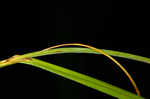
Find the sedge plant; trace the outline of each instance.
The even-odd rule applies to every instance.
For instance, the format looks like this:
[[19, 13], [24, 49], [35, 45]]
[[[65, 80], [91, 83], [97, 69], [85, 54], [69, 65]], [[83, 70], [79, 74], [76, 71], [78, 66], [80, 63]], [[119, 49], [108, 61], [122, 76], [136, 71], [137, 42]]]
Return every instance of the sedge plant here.
[[[122, 52], [110, 50], [99, 49], [88, 45], [76, 43], [70, 43], [68, 44], [62, 44], [50, 47], [43, 50], [29, 53], [22, 55], [15, 55], [7, 59], [0, 61], [0, 68], [5, 67], [18, 63], [26, 64], [34, 66], [48, 71], [61, 76], [79, 83], [88, 87], [92, 88], [96, 90], [112, 96], [121, 99], [143, 99], [145, 98], [141, 96], [140, 91], [137, 86], [134, 80], [128, 72], [124, 67], [124, 66], [119, 63], [116, 59], [111, 56], [113, 56], [125, 58], [137, 61], [139, 61], [150, 64], [150, 58], [148, 58], [140, 56]], [[47, 55], [59, 54], [63, 54], [65, 53], [84, 53], [97, 54], [101, 54], [107, 57], [111, 60], [126, 74], [129, 79], [135, 90], [136, 94], [120, 88], [111, 84], [105, 82], [89, 76], [82, 74], [72, 70], [46, 62], [35, 58], [36, 57]], [[66, 46], [81, 46], [79, 47], [69, 47], [69, 48]], [[60, 47], [66, 47], [64, 48], [58, 48]]]

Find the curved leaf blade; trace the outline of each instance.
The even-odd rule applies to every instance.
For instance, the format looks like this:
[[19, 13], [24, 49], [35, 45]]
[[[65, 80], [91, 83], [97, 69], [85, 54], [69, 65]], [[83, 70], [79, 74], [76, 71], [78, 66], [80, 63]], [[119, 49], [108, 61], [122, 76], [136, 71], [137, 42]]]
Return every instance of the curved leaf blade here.
[[[59, 54], [70, 53], [84, 53], [97, 54], [101, 54], [97, 52], [92, 50], [93, 49], [85, 48], [74, 47], [71, 47], [67, 48], [59, 48], [47, 50], [38, 51], [22, 55], [23, 56], [17, 57], [21, 59], [22, 58], [26, 58], [26, 57], [30, 58], [35, 57], [49, 55]], [[110, 50], [100, 49], [109, 55], [119, 57], [133, 60], [142, 62], [150, 64], [150, 58], [145, 57], [141, 56], [128, 53], [117, 51]]]

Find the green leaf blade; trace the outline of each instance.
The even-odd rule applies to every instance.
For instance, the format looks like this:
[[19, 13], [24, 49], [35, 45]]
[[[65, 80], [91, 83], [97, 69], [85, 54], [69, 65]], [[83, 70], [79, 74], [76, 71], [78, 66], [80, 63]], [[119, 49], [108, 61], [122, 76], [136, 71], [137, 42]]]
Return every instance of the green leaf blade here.
[[[21, 57], [20, 55], [20, 58], [24, 58], [29, 57], [29, 58], [42, 56], [49, 55], [59, 54], [70, 53], [82, 53], [97, 54], [101, 54], [97, 52], [92, 50], [93, 49], [85, 48], [74, 47], [70, 47], [68, 48], [59, 48], [47, 50], [44, 50], [30, 53], [22, 55]], [[150, 64], [150, 58], [145, 57], [141, 56], [128, 53], [116, 51], [110, 50], [100, 49], [109, 55], [119, 57], [128, 59], [142, 62]]]
[[85, 75], [68, 69], [52, 64], [36, 59], [32, 58], [32, 61], [28, 61], [24, 62], [21, 63], [27, 64], [43, 69], [51, 72], [66, 78], [77, 82], [81, 84], [97, 90], [99, 91], [107, 94], [120, 99], [144, 99], [143, 97], [137, 96], [137, 95], [127, 91], [119, 88], [110, 84], [107, 83]]

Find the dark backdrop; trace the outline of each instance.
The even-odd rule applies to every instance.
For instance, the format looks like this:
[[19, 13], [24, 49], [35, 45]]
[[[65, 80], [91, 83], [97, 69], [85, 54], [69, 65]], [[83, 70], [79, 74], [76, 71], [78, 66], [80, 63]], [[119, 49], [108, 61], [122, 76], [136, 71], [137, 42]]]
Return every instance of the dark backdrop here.
[[[9, 57], [15, 54], [22, 54], [43, 49], [55, 45], [65, 43], [74, 43], [72, 42], [87, 44], [102, 49], [108, 49], [122, 51], [149, 57], [149, 35], [148, 37], [149, 29], [147, 23], [149, 23], [147, 16], [146, 9], [147, 5], [141, 2], [136, 4], [131, 2], [114, 2], [110, 1], [100, 2], [87, 2], [87, 1], [83, 3], [79, 2], [52, 2], [38, 1], [34, 2], [28, 1], [14, 2], [3, 2], [1, 9], [1, 40], [0, 38], [1, 45], [0, 58], [1, 60]], [[26, 97], [31, 98], [31, 96], [36, 97], [41, 97], [41, 99], [51, 98], [56, 99], [78, 99], [85, 98], [90, 99], [94, 98], [97, 99], [102, 98], [113, 99], [112, 97], [91, 89], [69, 80], [64, 78], [40, 69], [30, 66], [19, 64], [9, 67], [0, 69], [0, 82], [2, 94], [6, 93], [5, 97], [10, 96], [14, 98], [19, 97]], [[40, 57], [40, 59], [80, 72], [99, 79], [133, 92], [135, 92], [126, 76], [117, 66], [104, 56], [100, 55], [76, 54], [67, 54], [63, 55], [51, 55], [53, 56]], [[119, 61], [123, 64], [136, 81], [143, 96], [149, 97], [148, 93], [149, 81], [148, 82], [149, 69], [148, 64], [115, 57]]]

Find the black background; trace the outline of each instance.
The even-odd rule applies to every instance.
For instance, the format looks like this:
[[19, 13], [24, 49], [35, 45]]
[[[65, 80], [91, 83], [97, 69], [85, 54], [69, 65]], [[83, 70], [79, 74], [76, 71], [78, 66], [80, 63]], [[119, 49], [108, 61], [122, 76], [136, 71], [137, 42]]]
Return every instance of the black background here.
[[[43, 49], [55, 45], [65, 43], [74, 43], [72, 42], [87, 44], [99, 48], [104, 49], [108, 49], [126, 52], [144, 56], [149, 57], [150, 56], [149, 51], [149, 28], [147, 23], [149, 23], [147, 11], [147, 3], [136, 2], [114, 2], [110, 1], [100, 2], [55, 2], [49, 2], [40, 1], [33, 2], [29, 1], [25, 1], [17, 2], [13, 1], [11, 2], [3, 2], [1, 8], [1, 25], [0, 32], [1, 30], [0, 41], [1, 43], [0, 60], [2, 60], [12, 56], [16, 54], [22, 54]], [[97, 99], [101, 98], [114, 99], [113, 97], [107, 95], [86, 87], [74, 82], [56, 75], [40, 69], [34, 67], [21, 64], [16, 64], [16, 65], [0, 69], [0, 84], [2, 93], [5, 97], [10, 95], [12, 98], [31, 97], [40, 97], [40, 99], [52, 98], [55, 99], [78, 99], [85, 98], [90, 99], [94, 98]], [[126, 76], [115, 64], [105, 57], [101, 55], [75, 54], [67, 54], [63, 55], [56, 55], [40, 57], [42, 59], [61, 66], [80, 72], [99, 79], [130, 91], [135, 92]], [[123, 64], [135, 80], [141, 91], [142, 96], [149, 98], [148, 90], [149, 88], [149, 65], [144, 63], [129, 60], [115, 57], [122, 64]]]

